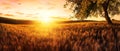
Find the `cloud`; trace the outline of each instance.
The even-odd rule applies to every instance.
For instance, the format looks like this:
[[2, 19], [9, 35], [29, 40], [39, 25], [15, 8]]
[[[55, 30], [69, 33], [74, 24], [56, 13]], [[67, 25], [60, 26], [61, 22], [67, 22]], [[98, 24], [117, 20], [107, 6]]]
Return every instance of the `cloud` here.
[[[26, 9], [30, 8], [34, 8], [38, 9], [36, 8], [43, 9], [54, 9], [58, 8], [59, 9], [63, 9], [64, 1], [65, 0], [0, 0], [1, 2], [0, 1], [0, 6], [6, 7], [8, 9], [14, 8], [15, 9], [20, 9], [18, 8], [23, 9], [21, 8]], [[2, 4], [1, 5], [1, 3], [2, 3]]]
[[[40, 16], [40, 13], [44, 10], [46, 10], [46, 12], [53, 11], [55, 13], [57, 14], [55, 15], [62, 16], [67, 16], [68, 15], [69, 16], [70, 11], [64, 8], [63, 9], [64, 2], [65, 4], [64, 0], [0, 0], [0, 7], [1, 5], [0, 10], [1, 12], [0, 13], [9, 14], [9, 13], [14, 15], [18, 15], [17, 16], [22, 14], [25, 18], [26, 15], [26, 17], [30, 14], [34, 15], [32, 16], [37, 16], [35, 15], [39, 13]], [[9, 16], [11, 15], [6, 15]]]

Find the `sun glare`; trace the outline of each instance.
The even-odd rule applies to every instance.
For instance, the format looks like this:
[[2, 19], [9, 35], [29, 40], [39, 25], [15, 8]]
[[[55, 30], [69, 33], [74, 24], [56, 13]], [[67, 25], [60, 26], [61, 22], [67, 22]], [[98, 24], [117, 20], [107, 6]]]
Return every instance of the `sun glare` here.
[[55, 15], [53, 11], [43, 10], [39, 12], [41, 13], [38, 14], [38, 19], [37, 20], [43, 23], [48, 23], [53, 22], [53, 20], [52, 16], [56, 16]]
[[39, 19], [42, 23], [50, 23], [52, 21], [50, 17], [43, 17]]

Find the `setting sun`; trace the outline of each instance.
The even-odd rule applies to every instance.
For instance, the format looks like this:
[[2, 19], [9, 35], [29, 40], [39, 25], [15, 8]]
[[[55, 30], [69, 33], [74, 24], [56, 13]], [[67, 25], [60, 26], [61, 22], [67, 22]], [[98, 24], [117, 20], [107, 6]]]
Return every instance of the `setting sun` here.
[[40, 11], [37, 15], [37, 21], [39, 21], [43, 23], [52, 23], [60, 20], [62, 19], [60, 19], [56, 16], [60, 14], [56, 12], [59, 12], [55, 10], [44, 9], [46, 10], [40, 10]]
[[43, 10], [41, 10], [38, 14], [38, 19], [37, 20], [42, 22], [43, 23], [48, 23], [53, 21], [54, 20], [50, 17], [55, 16], [55, 11]]
[[48, 23], [52, 21], [53, 20], [49, 17], [43, 17], [38, 20], [44, 23]]

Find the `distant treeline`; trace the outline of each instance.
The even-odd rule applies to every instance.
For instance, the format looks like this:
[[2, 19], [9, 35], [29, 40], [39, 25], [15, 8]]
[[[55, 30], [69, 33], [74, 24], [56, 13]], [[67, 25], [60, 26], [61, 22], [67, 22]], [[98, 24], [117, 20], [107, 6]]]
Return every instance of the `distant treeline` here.
[[0, 23], [4, 23], [13, 24], [30, 24], [34, 22], [31, 20], [22, 20], [14, 19], [10, 18], [0, 17]]
[[[10, 18], [0, 17], [0, 23], [4, 23], [13, 24], [31, 24], [36, 23], [40, 23], [42, 22], [38, 22], [31, 20], [26, 20], [14, 19]], [[102, 21], [90, 20], [67, 20], [63, 21], [57, 21], [54, 23], [73, 23], [86, 22], [102, 22]], [[116, 22], [114, 21], [120, 22], [119, 20], [112, 19], [112, 21], [113, 21]], [[105, 21], [103, 21], [103, 22], [104, 22]]]

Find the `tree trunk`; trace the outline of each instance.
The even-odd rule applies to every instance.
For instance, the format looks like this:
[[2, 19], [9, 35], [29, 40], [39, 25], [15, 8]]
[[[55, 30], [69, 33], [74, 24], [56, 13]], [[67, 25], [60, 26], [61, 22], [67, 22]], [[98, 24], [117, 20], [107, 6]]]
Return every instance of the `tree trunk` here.
[[102, 4], [105, 16], [105, 18], [108, 24], [112, 25], [113, 24], [108, 14], [108, 11], [107, 11], [109, 3], [109, 0], [108, 0]]
[[104, 9], [105, 17], [106, 20], [108, 24], [113, 24], [108, 14], [107, 10]]

